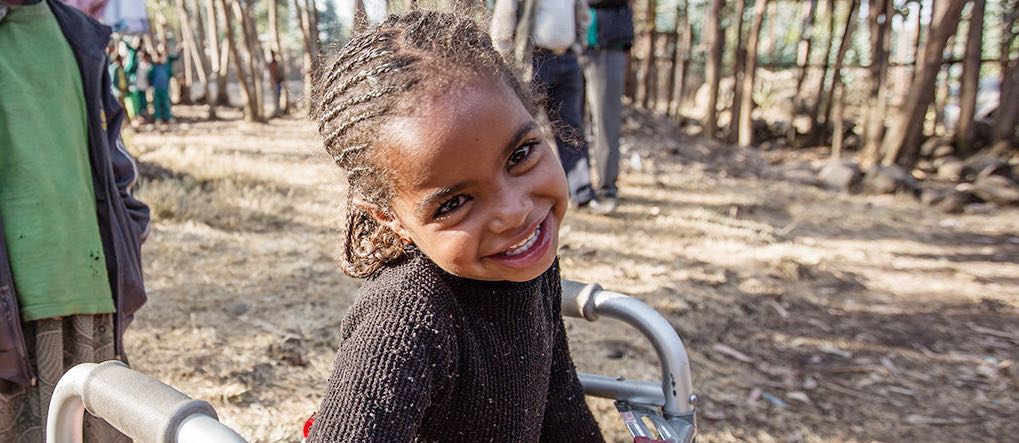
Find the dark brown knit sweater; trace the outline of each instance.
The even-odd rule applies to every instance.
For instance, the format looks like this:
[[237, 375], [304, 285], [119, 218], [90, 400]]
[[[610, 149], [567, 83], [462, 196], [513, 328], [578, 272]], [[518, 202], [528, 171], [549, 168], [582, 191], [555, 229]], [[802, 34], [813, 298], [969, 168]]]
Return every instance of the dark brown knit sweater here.
[[413, 250], [366, 281], [341, 326], [342, 340], [328, 385], [309, 437], [308, 442], [370, 441], [471, 442], [576, 442], [603, 441], [596, 423], [584, 400], [584, 395], [570, 357], [560, 309], [561, 291], [558, 262], [536, 279], [523, 283], [474, 281], [448, 274], [419, 252]]

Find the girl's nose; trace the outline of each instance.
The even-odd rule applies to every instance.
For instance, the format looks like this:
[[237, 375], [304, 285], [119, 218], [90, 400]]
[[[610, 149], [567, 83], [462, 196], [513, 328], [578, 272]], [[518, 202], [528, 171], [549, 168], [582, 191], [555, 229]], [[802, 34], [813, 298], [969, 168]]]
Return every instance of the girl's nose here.
[[529, 198], [527, 193], [507, 192], [505, 197], [497, 200], [494, 204], [492, 216], [489, 223], [489, 229], [495, 233], [503, 233], [520, 228], [527, 223], [528, 217], [533, 208], [533, 201]]

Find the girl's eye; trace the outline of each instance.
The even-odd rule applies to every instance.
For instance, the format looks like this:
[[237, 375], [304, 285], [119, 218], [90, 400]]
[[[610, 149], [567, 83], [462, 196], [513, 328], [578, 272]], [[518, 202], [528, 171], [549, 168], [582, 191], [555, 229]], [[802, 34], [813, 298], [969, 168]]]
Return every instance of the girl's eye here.
[[442, 203], [437, 209], [434, 215], [434, 218], [439, 219], [455, 211], [468, 201], [468, 197], [463, 195], [457, 195]]
[[508, 159], [508, 167], [511, 168], [516, 165], [521, 163], [527, 159], [531, 154], [534, 148], [537, 144], [537, 142], [533, 142], [528, 144], [521, 146], [512, 152]]

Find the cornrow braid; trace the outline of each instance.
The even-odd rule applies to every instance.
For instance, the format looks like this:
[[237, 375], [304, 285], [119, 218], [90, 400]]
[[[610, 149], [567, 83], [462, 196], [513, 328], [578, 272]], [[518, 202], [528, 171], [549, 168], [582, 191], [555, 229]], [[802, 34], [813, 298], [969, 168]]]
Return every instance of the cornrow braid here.
[[530, 91], [518, 80], [514, 69], [507, 65], [495, 50], [484, 28], [472, 20], [461, 15], [431, 11], [415, 11], [401, 16], [391, 16], [375, 27], [353, 36], [345, 45], [326, 57], [331, 60], [317, 64], [324, 68], [315, 75], [314, 95], [317, 99], [314, 111], [326, 151], [337, 165], [345, 171], [349, 184], [341, 260], [341, 269], [351, 277], [365, 278], [404, 253], [405, 246], [398, 234], [380, 222], [357, 203], [363, 201], [378, 205], [380, 210], [388, 212], [393, 189], [392, 171], [388, 167], [378, 140], [385, 140], [382, 131], [388, 118], [398, 113], [413, 112], [415, 95], [439, 90], [458, 81], [486, 77], [503, 80], [516, 92], [527, 109], [533, 113], [537, 108]]

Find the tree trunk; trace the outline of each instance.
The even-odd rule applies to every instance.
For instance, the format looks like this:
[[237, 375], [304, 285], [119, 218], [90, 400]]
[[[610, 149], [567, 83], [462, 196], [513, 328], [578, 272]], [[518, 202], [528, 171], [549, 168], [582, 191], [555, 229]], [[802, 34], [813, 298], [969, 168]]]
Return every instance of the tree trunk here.
[[742, 86], [741, 101], [739, 105], [738, 140], [739, 146], [750, 146], [752, 142], [752, 113], [754, 104], [753, 95], [756, 74], [759, 36], [767, 6], [768, 0], [755, 0], [753, 20], [750, 29], [746, 48], [747, 58]]
[[[233, 62], [245, 107], [245, 119], [248, 121], [257, 122], [261, 121], [260, 114], [254, 102], [253, 92], [247, 80], [243, 65], [239, 56], [237, 45], [234, 38], [233, 22], [230, 11], [231, 9], [226, 0], [219, 0], [220, 8], [223, 13], [226, 36], [226, 46], [230, 54], [230, 58]], [[229, 0], [235, 5], [237, 0]]]
[[884, 121], [887, 103], [884, 94], [887, 82], [887, 78], [892, 11], [892, 0], [870, 0], [869, 20], [872, 55], [872, 61], [869, 68], [869, 94], [867, 104], [868, 111], [865, 118], [864, 137], [864, 147], [861, 157], [861, 165], [867, 167], [879, 161], [880, 154], [879, 149], [885, 129]]
[[844, 65], [844, 60], [852, 41], [852, 36], [855, 30], [856, 22], [854, 15], [859, 4], [860, 0], [849, 0], [849, 9], [846, 16], [846, 22], [837, 52], [832, 75], [832, 85], [827, 94], [825, 113], [823, 122], [826, 126], [830, 123], [830, 119], [833, 108], [836, 87], [842, 80], [842, 69]]
[[265, 71], [262, 60], [262, 53], [257, 38], [257, 32], [252, 17], [254, 16], [253, 5], [254, 0], [235, 0], [234, 5], [234, 10], [242, 26], [242, 34], [244, 41], [244, 51], [246, 55], [251, 84], [253, 108], [257, 110], [257, 116], [260, 122], [264, 114], [263, 85], [262, 78]]
[[730, 107], [730, 117], [728, 138], [729, 142], [736, 142], [738, 139], [739, 115], [742, 101], [741, 96], [743, 92], [744, 73], [744, 67], [747, 56], [747, 49], [744, 43], [743, 28], [743, 18], [744, 18], [747, 0], [737, 0], [734, 23], [737, 32], [736, 41], [737, 45], [734, 52], [733, 75], [733, 98]]
[[692, 37], [691, 26], [688, 14], [689, 8], [689, 0], [682, 0], [677, 9], [677, 24], [676, 29], [679, 34], [675, 48], [675, 58], [677, 65], [673, 73], [672, 90], [670, 98], [671, 108], [669, 114], [677, 117], [678, 121], [682, 122], [682, 107], [686, 92], [686, 79], [689, 66], [691, 41]]
[[[186, 48], [185, 52], [193, 63], [199, 80], [203, 85], [203, 95], [201, 100], [209, 105], [208, 119], [212, 120], [216, 118], [215, 110], [211, 100], [211, 89], [209, 75], [208, 62], [205, 57], [205, 44], [204, 25], [201, 12], [196, 1], [192, 0], [187, 4], [182, 0], [177, 0], [178, 20], [180, 24]], [[193, 25], [197, 21], [197, 26]]]
[[915, 26], [916, 28], [913, 51], [913, 60], [915, 68], [913, 69], [919, 69], [921, 53], [922, 29], [923, 1], [917, 1], [916, 3], [918, 7], [917, 9]]
[[256, 23], [255, 0], [240, 0], [236, 5], [242, 13], [240, 17], [245, 26], [245, 50], [248, 54], [248, 63], [252, 76], [252, 86], [255, 93], [255, 104], [258, 108], [259, 116], [265, 117], [265, 77], [266, 70], [265, 51], [258, 39], [258, 28]]
[[711, 0], [711, 4], [705, 31], [709, 48], [709, 53], [706, 63], [706, 82], [708, 86], [708, 99], [704, 109], [703, 130], [705, 135], [709, 138], [715, 138], [717, 130], [717, 114], [716, 109], [717, 105], [721, 66], [724, 47], [724, 30], [721, 26], [721, 14], [724, 0]]
[[642, 107], [646, 109], [650, 109], [654, 94], [652, 86], [655, 68], [655, 48], [656, 38], [655, 34], [656, 4], [656, 0], [647, 0], [644, 21], [644, 30], [646, 37], [646, 46], [644, 56], [641, 62], [640, 74], [640, 78], [637, 85], [637, 99]]
[[[314, 63], [318, 51], [317, 26], [310, 9], [314, 9], [314, 0], [294, 0], [294, 4], [300, 25], [305, 49], [303, 59], [303, 71], [304, 83], [303, 106], [306, 112], [311, 113], [313, 104], [312, 100]], [[355, 8], [355, 30], [359, 25], [357, 20], [365, 19], [362, 1], [358, 0], [355, 6], [359, 5], [360, 9]]]
[[799, 67], [799, 71], [796, 84], [792, 98], [792, 105], [790, 110], [789, 123], [787, 128], [786, 139], [790, 145], [794, 142], [797, 134], [795, 122], [800, 109], [802, 105], [800, 98], [803, 84], [805, 80], [808, 68], [813, 37], [813, 30], [817, 7], [817, 0], [809, 0], [808, 11], [801, 25], [802, 31], [797, 54], [797, 63]]
[[[934, 98], [931, 107], [935, 114], [934, 125], [934, 132], [937, 133], [937, 128], [944, 125], [944, 109], [947, 104], [950, 92], [949, 88], [952, 78], [950, 66], [943, 63], [939, 68], [939, 73], [935, 80], [936, 86], [934, 93]], [[943, 58], [954, 59], [957, 52], [955, 47], [957, 38], [953, 36], [949, 38]], [[938, 81], [939, 76], [941, 80]]]
[[831, 50], [834, 42], [835, 28], [836, 5], [835, 0], [828, 0], [829, 26], [829, 30], [827, 44], [825, 48], [823, 61], [821, 65], [821, 72], [819, 77], [816, 98], [811, 109], [808, 133], [812, 142], [816, 144], [820, 142], [819, 138], [824, 132], [819, 120], [821, 108], [825, 104], [822, 100], [825, 96], [825, 89], [826, 79], [831, 59]]
[[270, 38], [270, 46], [272, 51], [275, 55], [279, 70], [282, 75], [283, 81], [279, 99], [281, 102], [280, 109], [285, 115], [289, 110], [290, 104], [290, 100], [287, 86], [286, 88], [287, 68], [286, 57], [284, 53], [280, 37], [278, 16], [279, 0], [269, 0], [270, 4], [268, 10], [269, 14]]
[[[194, 75], [190, 51], [184, 51], [183, 48], [187, 39], [187, 33], [186, 26], [189, 19], [189, 15], [185, 8], [183, 12], [183, 18], [181, 9], [183, 0], [175, 0], [173, 4], [175, 13], [179, 16], [173, 28], [173, 33], [176, 45], [175, 49], [179, 54], [182, 69], [174, 70], [174, 77], [177, 81], [178, 89], [178, 94], [176, 104], [188, 105], [192, 104], [191, 97], [191, 86]], [[169, 46], [165, 47], [167, 58], [171, 52]]]
[[831, 108], [833, 108], [833, 124], [832, 147], [831, 156], [835, 159], [840, 158], [843, 147], [845, 130], [844, 127], [844, 112], [845, 86], [840, 79], [832, 85], [835, 92]]
[[364, 4], [364, 0], [354, 0], [354, 5], [353, 28], [354, 32], [358, 32], [367, 28], [368, 24], [368, 20]]
[[955, 134], [957, 153], [960, 157], [968, 156], [973, 151], [975, 109], [977, 97], [982, 54], [982, 44], [983, 18], [985, 6], [985, 0], [973, 0], [973, 6], [969, 20], [966, 47], [961, 81], [960, 106], [960, 112]]
[[217, 86], [217, 95], [207, 95], [207, 100], [211, 108], [224, 103], [219, 99], [223, 96], [218, 92], [221, 88], [220, 83], [220, 78], [224, 76], [223, 69], [220, 58], [218, 16], [215, 0], [207, 0], [205, 5], [206, 7], [206, 22], [207, 30], [206, 34], [209, 63], [209, 83], [215, 81]]
[[202, 100], [208, 103], [210, 95], [208, 86], [210, 73], [210, 67], [205, 45], [207, 41], [205, 33], [205, 24], [202, 15], [202, 10], [198, 5], [197, 0], [186, 0], [189, 1], [185, 5], [191, 13], [192, 20], [187, 22], [190, 29], [188, 46], [195, 61], [199, 80], [203, 83], [204, 94]]
[[1004, 154], [1010, 146], [1016, 146], [1016, 132], [1019, 127], [1019, 57], [1011, 60], [1005, 72], [1002, 87], [1001, 104], [996, 116], [991, 139], [991, 152], [998, 155]]
[[1010, 58], [1010, 51], [1017, 34], [1011, 31], [1019, 18], [1019, 1], [1013, 0], [1010, 10], [1005, 16], [1005, 30], [1001, 37], [999, 61], [1001, 67], [1000, 106], [996, 114], [995, 121], [991, 137], [991, 153], [998, 155], [1004, 154], [1010, 146], [1015, 144], [1019, 141], [1013, 139], [1019, 126], [1019, 58]]
[[917, 159], [923, 120], [930, 102], [935, 79], [942, 65], [944, 49], [949, 38], [955, 33], [965, 0], [939, 0], [935, 5], [933, 18], [928, 32], [928, 36], [918, 69], [910, 86], [908, 95], [898, 113], [898, 119], [885, 136], [882, 142], [881, 149], [884, 154], [882, 163], [886, 165], [898, 164], [908, 169], [913, 167]]

